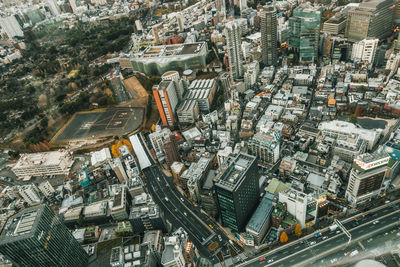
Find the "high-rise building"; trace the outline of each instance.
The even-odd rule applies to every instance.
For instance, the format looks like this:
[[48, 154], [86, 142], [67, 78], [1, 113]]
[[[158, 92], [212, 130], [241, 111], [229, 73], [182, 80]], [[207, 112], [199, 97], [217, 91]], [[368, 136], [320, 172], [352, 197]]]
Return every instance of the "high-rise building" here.
[[229, 227], [233, 230], [239, 232], [243, 231], [246, 225], [257, 205], [259, 196], [259, 187], [257, 161], [255, 156], [247, 155], [249, 154], [240, 153], [235, 158], [229, 157], [220, 168], [214, 183], [223, 226]]
[[79, 1], [77, 0], [69, 0], [69, 3], [71, 7], [73, 13], [77, 13], [78, 10], [77, 9], [79, 6]]
[[370, 153], [363, 154], [359, 156], [354, 160], [346, 192], [345, 197], [351, 204], [353, 207], [372, 198], [384, 193], [385, 189], [383, 185], [383, 182], [385, 174], [390, 157], [385, 151], [381, 150], [370, 154]]
[[173, 134], [172, 134], [168, 137], [170, 138], [165, 139], [162, 146], [165, 154], [165, 159], [168, 166], [171, 166], [173, 162], [178, 161], [180, 161], [180, 157], [177, 143], [175, 139], [175, 135]]
[[261, 9], [260, 14], [261, 39], [262, 53], [262, 58], [263, 64], [268, 66], [271, 65], [276, 65], [277, 61], [277, 27], [276, 8], [271, 5], [269, 6], [265, 6]]
[[259, 132], [254, 135], [248, 143], [249, 150], [249, 154], [257, 156], [260, 164], [264, 165], [266, 164], [271, 165], [278, 161], [279, 157], [280, 145], [281, 131], [274, 131], [266, 133]]
[[392, 26], [394, 15], [394, 10], [395, 5], [393, 0], [371, 0], [362, 2], [359, 6], [354, 8], [348, 12], [347, 17], [347, 22], [346, 26], [345, 37], [352, 41], [359, 41], [369, 37], [381, 39], [386, 37], [390, 35], [392, 31]]
[[183, 82], [180, 78], [179, 72], [177, 71], [168, 71], [161, 76], [161, 79], [164, 81], [173, 81], [176, 89], [176, 91], [179, 101], [182, 101], [184, 93], [185, 87]]
[[293, 12], [293, 16], [289, 18], [289, 46], [293, 48], [299, 52], [299, 62], [305, 64], [313, 63], [318, 56], [319, 40], [322, 12], [322, 7], [313, 7], [310, 3], [306, 3], [298, 6]]
[[163, 125], [166, 126], [173, 126], [176, 121], [175, 116], [176, 108], [178, 104], [178, 98], [174, 81], [170, 80], [164, 80], [159, 83], [159, 85], [153, 87], [153, 93]]
[[0, 25], [3, 30], [4, 30], [8, 37], [9, 38], [11, 39], [15, 37], [23, 37], [23, 32], [21, 26], [14, 15], [10, 15], [12, 16], [4, 17], [0, 17]]
[[243, 77], [243, 67], [241, 47], [241, 41], [240, 28], [239, 24], [235, 21], [231, 21], [226, 24], [225, 31], [225, 35], [227, 44], [228, 58], [230, 74], [232, 79], [239, 79]]
[[353, 44], [351, 59], [354, 61], [359, 61], [371, 63], [374, 63], [374, 61], [376, 53], [378, 47], [379, 39], [377, 39], [367, 38]]
[[47, 4], [53, 16], [57, 16], [61, 14], [61, 11], [58, 5], [56, 0], [47, 0]]
[[12, 216], [8, 219], [4, 227], [0, 236], [0, 253], [4, 255], [18, 266], [34, 267], [63, 266], [80, 266], [82, 267], [87, 266], [88, 256], [84, 250], [54, 212], [46, 205], [37, 205], [23, 210]]

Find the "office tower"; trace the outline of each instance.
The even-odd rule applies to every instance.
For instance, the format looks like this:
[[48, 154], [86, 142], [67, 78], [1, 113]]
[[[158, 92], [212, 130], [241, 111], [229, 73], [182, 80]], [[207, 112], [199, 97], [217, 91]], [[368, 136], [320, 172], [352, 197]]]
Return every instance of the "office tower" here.
[[240, 27], [236, 21], [231, 21], [226, 24], [225, 31], [226, 43], [227, 41], [228, 58], [230, 73], [232, 79], [239, 79], [243, 77], [243, 66], [241, 48], [240, 31]]
[[347, 22], [346, 26], [345, 37], [352, 41], [359, 41], [369, 37], [380, 39], [389, 36], [392, 32], [392, 26], [394, 14], [394, 4], [393, 0], [373, 0], [362, 2], [359, 6], [354, 8], [348, 12], [347, 17]]
[[243, 231], [247, 222], [251, 216], [257, 205], [259, 194], [259, 187], [257, 161], [255, 156], [247, 155], [249, 154], [240, 153], [235, 158], [229, 157], [219, 169], [220, 172], [215, 179], [215, 188], [223, 226], [227, 226], [237, 232]]
[[276, 10], [274, 6], [265, 6], [260, 10], [261, 35], [262, 57], [263, 64], [267, 66], [272, 65], [276, 65], [277, 61], [277, 27]]
[[47, 0], [47, 4], [53, 16], [57, 16], [61, 14], [61, 11], [58, 5], [56, 0]]
[[266, 133], [259, 132], [254, 135], [248, 143], [249, 150], [249, 154], [253, 155], [258, 157], [259, 163], [262, 165], [271, 165], [275, 163], [279, 158], [280, 145], [281, 131], [274, 131]]
[[46, 205], [37, 205], [23, 210], [12, 216], [8, 219], [2, 231], [0, 238], [0, 253], [4, 255], [18, 266], [31, 267], [68, 266], [87, 267], [88, 256], [64, 224], [62, 224], [57, 215]]
[[320, 31], [321, 23], [322, 9], [321, 7], [317, 8], [308, 3], [306, 3], [301, 5], [294, 9], [293, 16], [289, 18], [289, 46], [293, 48], [299, 52], [299, 62], [305, 64], [313, 63], [318, 56], [319, 40]]
[[359, 61], [371, 63], [374, 63], [374, 61], [376, 53], [378, 47], [379, 39], [376, 39], [368, 38], [353, 44], [351, 59], [354, 61]]
[[10, 15], [12, 16], [4, 17], [0, 17], [0, 25], [7, 35], [9, 39], [11, 39], [18, 36], [19, 37], [23, 37], [23, 32], [21, 26], [14, 15]]
[[166, 126], [173, 126], [176, 122], [175, 118], [175, 114], [176, 108], [178, 104], [178, 98], [175, 85], [173, 81], [169, 80], [170, 81], [164, 80], [157, 85], [153, 87], [153, 93], [163, 125]]
[[385, 174], [390, 157], [384, 150], [371, 153], [362, 154], [355, 159], [353, 163], [353, 167], [351, 171], [349, 181], [345, 195], [345, 198], [349, 201], [352, 206], [357, 206], [357, 204], [364, 202], [385, 192], [385, 188], [382, 186]]
[[179, 151], [178, 150], [178, 146], [175, 139], [175, 135], [173, 134], [172, 134], [165, 140], [164, 141], [162, 146], [165, 154], [165, 159], [168, 166], [171, 166], [173, 162], [178, 161], [180, 161]]

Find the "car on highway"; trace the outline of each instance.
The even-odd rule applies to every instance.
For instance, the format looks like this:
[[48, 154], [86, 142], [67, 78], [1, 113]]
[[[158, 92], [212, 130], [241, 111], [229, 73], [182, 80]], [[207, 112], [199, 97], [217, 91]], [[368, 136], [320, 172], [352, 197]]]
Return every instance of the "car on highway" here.
[[266, 262], [269, 263], [271, 263], [275, 260], [271, 259], [270, 259]]
[[372, 239], [374, 238], [369, 238], [367, 241], [368, 243], [374, 240]]
[[341, 233], [341, 231], [339, 230], [337, 230], [336, 233], [337, 234]]
[[187, 214], [188, 213], [184, 212], [184, 215], [187, 216]]
[[212, 230], [214, 227], [210, 224], [209, 225], [209, 226]]
[[315, 245], [316, 243], [316, 241], [312, 241], [311, 243], [310, 241], [310, 245]]
[[380, 220], [377, 220], [373, 222], [374, 225], [380, 222], [378, 221]]
[[258, 260], [261, 262], [266, 260], [266, 257], [262, 257]]
[[335, 258], [330, 261], [332, 264], [333, 264], [337, 262], [337, 258]]
[[359, 254], [358, 250], [355, 250], [351, 252], [350, 255], [352, 257], [358, 254]]
[[220, 242], [222, 242], [222, 238], [221, 235], [218, 235], [218, 238]]
[[323, 236], [322, 240], [326, 240], [328, 237], [329, 236]]
[[316, 238], [321, 237], [321, 233], [316, 233], [315, 236]]
[[183, 202], [184, 202], [184, 200], [181, 196], [180, 200]]
[[165, 199], [165, 201], [169, 202], [169, 200], [166, 196]]
[[392, 233], [392, 234], [398, 231], [395, 229], [391, 230], [390, 233]]
[[347, 256], [351, 254], [351, 253], [352, 252], [348, 251], [344, 253], [344, 256]]
[[203, 237], [201, 237], [203, 242], [207, 240]]

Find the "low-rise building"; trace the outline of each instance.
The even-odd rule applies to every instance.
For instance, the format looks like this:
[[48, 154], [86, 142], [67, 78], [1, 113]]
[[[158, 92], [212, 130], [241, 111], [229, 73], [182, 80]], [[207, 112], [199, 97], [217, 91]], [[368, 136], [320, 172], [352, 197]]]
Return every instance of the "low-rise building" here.
[[24, 177], [52, 175], [65, 175], [69, 174], [72, 165], [74, 161], [72, 154], [68, 151], [52, 151], [48, 152], [42, 152], [38, 153], [22, 154], [16, 165], [12, 169], [16, 176], [20, 177]]

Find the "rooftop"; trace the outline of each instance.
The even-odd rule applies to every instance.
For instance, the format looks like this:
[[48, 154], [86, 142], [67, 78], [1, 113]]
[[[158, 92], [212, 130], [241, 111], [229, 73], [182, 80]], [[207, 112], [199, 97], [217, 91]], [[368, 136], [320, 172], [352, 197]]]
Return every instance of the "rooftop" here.
[[1, 233], [0, 239], [0, 243], [7, 243], [12, 242], [16, 240], [26, 238], [27, 235], [33, 235], [39, 221], [39, 219], [44, 210], [45, 205], [39, 205], [24, 209], [20, 212], [10, 217], [7, 221]]
[[14, 169], [19, 168], [26, 168], [39, 166], [43, 166], [60, 165], [63, 160], [70, 157], [70, 152], [68, 151], [52, 151], [48, 152], [32, 153], [26, 154], [22, 154], [16, 165], [12, 168]]
[[248, 154], [241, 153], [235, 158], [230, 162], [228, 167], [220, 177], [215, 184], [215, 185], [226, 189], [230, 191], [234, 191], [240, 184], [243, 180], [247, 171], [254, 161], [256, 161], [256, 157]]
[[143, 58], [166, 57], [172, 57], [189, 55], [198, 54], [201, 50], [205, 44], [204, 42], [197, 42], [195, 43], [191, 43], [177, 44], [169, 45], [151, 46], [147, 48], [142, 52], [138, 53], [135, 54], [134, 57], [139, 58]]
[[258, 233], [262, 230], [263, 226], [269, 219], [274, 209], [273, 202], [272, 200], [274, 199], [275, 195], [272, 194], [267, 192], [264, 196], [256, 210], [253, 214], [246, 227], [246, 230], [249, 230], [253, 232]]

